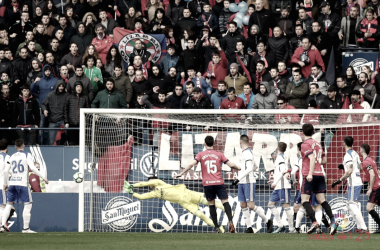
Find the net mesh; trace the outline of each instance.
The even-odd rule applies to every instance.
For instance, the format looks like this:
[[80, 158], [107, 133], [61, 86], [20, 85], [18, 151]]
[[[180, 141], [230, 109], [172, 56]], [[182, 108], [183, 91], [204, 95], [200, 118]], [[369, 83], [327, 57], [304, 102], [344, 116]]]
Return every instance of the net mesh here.
[[[357, 228], [353, 218], [347, 210], [347, 183], [345, 182], [332, 189], [331, 184], [345, 173], [336, 167], [342, 163], [345, 152], [342, 143], [345, 136], [352, 136], [355, 141], [353, 149], [359, 153], [359, 148], [362, 143], [368, 143], [371, 147], [370, 156], [378, 163], [380, 114], [301, 114], [271, 114], [221, 114], [182, 114], [176, 113], [158, 114], [138, 113], [130, 114], [111, 113], [97, 113], [93, 110], [85, 115], [85, 143], [81, 143], [80, 147], [85, 147], [84, 171], [85, 175], [84, 190], [84, 230], [104, 232], [113, 231], [142, 232], [214, 232], [214, 228], [208, 225], [201, 219], [191, 213], [194, 204], [198, 202], [199, 209], [206, 217], [210, 217], [208, 206], [201, 204], [203, 195], [202, 176], [200, 165], [195, 166], [180, 179], [172, 178], [192, 161], [197, 153], [204, 150], [204, 139], [208, 134], [215, 138], [214, 149], [225, 154], [229, 160], [239, 165], [241, 153], [239, 139], [242, 134], [248, 135], [253, 153], [253, 163], [258, 167], [255, 173], [256, 180], [255, 205], [263, 208], [267, 217], [273, 220], [275, 229], [278, 224], [267, 205], [273, 190], [267, 183], [272, 178], [278, 141], [285, 142], [288, 146], [285, 154], [289, 160], [289, 166], [293, 167], [297, 160], [297, 143], [304, 140], [301, 128], [303, 123], [313, 123], [316, 130], [313, 138], [320, 142], [326, 154], [328, 162], [324, 167], [326, 174], [328, 187], [326, 197], [336, 217], [342, 221], [339, 230], [346, 232]], [[133, 189], [136, 194], [147, 194], [142, 201], [123, 191], [124, 179], [133, 184], [146, 181], [149, 176], [155, 176], [166, 183], [172, 185], [185, 184], [188, 191], [182, 191], [179, 204], [155, 198], [149, 199], [149, 194], [152, 190], [148, 186]], [[232, 209], [234, 213], [233, 221], [238, 232], [243, 232], [247, 228], [238, 200], [238, 187], [230, 185], [237, 176], [238, 172], [223, 164], [222, 170]], [[366, 211], [368, 178], [361, 172], [364, 185], [359, 201], [365, 222], [371, 232], [379, 228]], [[250, 209], [252, 225], [255, 232], [266, 232], [266, 225], [254, 211]], [[228, 225], [227, 217], [222, 209], [217, 208], [218, 217], [220, 225]], [[287, 217], [281, 204], [277, 204], [283, 224], [288, 225]], [[305, 217], [301, 224], [301, 231], [305, 232], [310, 223]], [[291, 191], [291, 207], [297, 191], [294, 187]]]

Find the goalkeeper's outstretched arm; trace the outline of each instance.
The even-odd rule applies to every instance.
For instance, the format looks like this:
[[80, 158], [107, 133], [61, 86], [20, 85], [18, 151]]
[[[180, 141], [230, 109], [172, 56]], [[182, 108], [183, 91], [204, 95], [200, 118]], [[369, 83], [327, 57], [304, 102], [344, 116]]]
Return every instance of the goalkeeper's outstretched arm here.
[[166, 184], [166, 183], [161, 180], [157, 179], [154, 179], [150, 180], [146, 182], [141, 182], [134, 184], [133, 183], [133, 187], [139, 187], [154, 186], [158, 186]]

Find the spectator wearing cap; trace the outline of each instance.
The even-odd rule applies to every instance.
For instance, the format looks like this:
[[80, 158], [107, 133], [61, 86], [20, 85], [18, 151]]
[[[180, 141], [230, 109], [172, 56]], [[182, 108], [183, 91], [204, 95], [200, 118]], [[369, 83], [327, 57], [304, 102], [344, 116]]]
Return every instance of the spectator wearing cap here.
[[[275, 119], [276, 123], [279, 124], [291, 124], [298, 123], [300, 122], [300, 118], [299, 115], [295, 114], [276, 114]], [[277, 105], [279, 109], [297, 109], [293, 106], [288, 104], [288, 102], [287, 98], [283, 96], [279, 96], [278, 98], [277, 96]]]
[[366, 102], [370, 103], [371, 106], [374, 101], [374, 100], [376, 93], [376, 87], [370, 83], [370, 80], [367, 74], [368, 73], [361, 72], [358, 78], [359, 84], [354, 87], [354, 90], [358, 90], [363, 97]]
[[190, 98], [189, 99], [187, 108], [190, 109], [213, 109], [213, 106], [209, 98], [205, 96], [203, 96], [202, 91], [199, 87], [195, 87], [192, 92], [192, 97]]
[[341, 21], [339, 15], [336, 13], [331, 11], [331, 9], [329, 1], [323, 1], [320, 6], [322, 11], [317, 21], [321, 24], [323, 32], [329, 33], [332, 39], [334, 44], [337, 40], [337, 36], [340, 29]]
[[[21, 88], [21, 94], [14, 104], [13, 109], [13, 122], [12, 120], [13, 127], [22, 128], [37, 128], [40, 123], [40, 112], [38, 102], [30, 93], [30, 89], [28, 85], [24, 84]], [[25, 129], [21, 130], [17, 130], [18, 135], [25, 141], [26, 145], [35, 145], [37, 142], [37, 134], [36, 130], [30, 130]]]
[[272, 67], [270, 70], [270, 73], [272, 80], [269, 81], [269, 85], [272, 93], [276, 94], [276, 96], [285, 95], [286, 95], [287, 79], [283, 78], [280, 76], [279, 75], [278, 69], [276, 67]]
[[239, 95], [243, 93], [244, 83], [245, 83], [249, 80], [247, 78], [240, 73], [239, 72], [239, 65], [236, 63], [232, 63], [230, 66], [230, 74], [226, 76], [224, 80], [227, 84], [228, 88], [229, 88], [233, 87], [236, 92], [236, 95]]
[[218, 52], [214, 52], [212, 55], [212, 61], [209, 62], [208, 67], [206, 71], [203, 75], [204, 78], [208, 79], [209, 82], [211, 82], [211, 86], [214, 90], [217, 89], [219, 81], [224, 81], [224, 80], [227, 74], [228, 61], [224, 52], [221, 48], [218, 41], [217, 41], [216, 46], [218, 48]]
[[[351, 94], [351, 103], [349, 106], [350, 109], [371, 109], [371, 108], [370, 104], [366, 101], [361, 101], [361, 94], [359, 90], [356, 90], [354, 89]], [[363, 115], [349, 115], [347, 119], [348, 124], [349, 123], [356, 122], [365, 122], [369, 121], [370, 117], [370, 114], [367, 114]]]
[[220, 107], [221, 102], [227, 98], [228, 97], [227, 88], [227, 84], [225, 81], [221, 81], [218, 83], [218, 87], [217, 89], [211, 96], [211, 102], [213, 105], [214, 109], [219, 109]]
[[311, 43], [309, 39], [310, 38], [305, 37], [302, 41], [302, 47], [297, 48], [294, 53], [292, 59], [291, 57], [291, 62], [300, 65], [302, 68], [302, 76], [305, 77], [310, 75], [311, 73], [311, 69], [312, 65], [319, 64], [322, 68], [323, 73], [325, 70], [325, 66], [323, 60], [319, 51], [317, 50], [311, 50]]
[[226, 36], [225, 35], [221, 41], [221, 46], [225, 52], [227, 58], [230, 63], [234, 61], [236, 57], [235, 50], [236, 52], [236, 45], [238, 41], [242, 41], [244, 44], [246, 39], [245, 38], [240, 32], [238, 29], [236, 22], [232, 21], [228, 23], [229, 25], [229, 31]]
[[[319, 125], [319, 114], [304, 114], [302, 117], [300, 124], [302, 125], [308, 123], [310, 123], [314, 125]], [[311, 99], [308, 103], [308, 109], [317, 109], [317, 104], [315, 100], [313, 99]]]
[[203, 11], [201, 15], [199, 15], [197, 23], [197, 25], [201, 31], [204, 27], [208, 27], [209, 28], [211, 32], [218, 32], [218, 28], [219, 24], [218, 23], [218, 19], [216, 15], [211, 9], [211, 7], [209, 3], [207, 1], [203, 6]]
[[322, 94], [320, 91], [318, 83], [311, 83], [309, 89], [310, 87], [310, 93], [306, 100], [306, 108], [308, 108], [308, 103], [309, 105], [310, 100], [315, 100], [317, 104], [317, 107], [320, 107], [321, 105], [327, 97], [327, 96]]
[[312, 83], [317, 83], [319, 87], [319, 91], [324, 95], [327, 95], [327, 90], [329, 86], [329, 85], [326, 80], [326, 77], [323, 71], [322, 70], [321, 66], [317, 65], [313, 65], [311, 69], [312, 71], [311, 73], [306, 80], [307, 83], [308, 81], [309, 87], [310, 87]]
[[[242, 98], [236, 96], [235, 89], [234, 87], [229, 87], [227, 91], [228, 93], [228, 98], [225, 99], [221, 102], [220, 109], [247, 109]], [[220, 121], [240, 122], [242, 120], [246, 118], [245, 115], [241, 115], [228, 114], [221, 116], [217, 116], [217, 120]]]
[[338, 92], [342, 97], [342, 98], [344, 101], [346, 96], [350, 96], [353, 90], [353, 87], [347, 85], [346, 78], [343, 76], [338, 76], [336, 79], [336, 83], [338, 91]]
[[[270, 88], [268, 82], [264, 82], [266, 81], [260, 83], [259, 92], [260, 93], [256, 94], [251, 108], [254, 109], [276, 109], [278, 108], [277, 103], [277, 96], [273, 93], [270, 92]], [[259, 119], [266, 122], [274, 123], [274, 115], [270, 114], [265, 114], [263, 115], [259, 115]], [[252, 117], [248, 117], [247, 119], [252, 121]]]
[[240, 97], [244, 101], [244, 105], [248, 108], [246, 109], [251, 109], [255, 98], [255, 94], [253, 93], [251, 84], [249, 82], [245, 82], [243, 88], [243, 93], [237, 96]]
[[[198, 38], [197, 43], [198, 46], [198, 43], [201, 43], [202, 48], [204, 46], [209, 46], [210, 44], [209, 38], [210, 34], [210, 28], [207, 26], [206, 26], [202, 28], [201, 33], [201, 37], [200, 41]], [[196, 49], [200, 49], [197, 47], [196, 45]]]
[[361, 22], [356, 29], [356, 34], [359, 39], [357, 40], [359, 45], [359, 47], [370, 48], [377, 48], [379, 43], [379, 37], [380, 37], [378, 21], [375, 17], [374, 12], [372, 9], [368, 9], [365, 17]]
[[[90, 101], [88, 95], [84, 94], [82, 90], [83, 89], [83, 85], [81, 81], [75, 82], [73, 92], [67, 97], [64, 109], [64, 119], [66, 128], [79, 128], [80, 124], [80, 108], [90, 108]], [[79, 145], [79, 130], [68, 130], [68, 139], [69, 145]]]
[[264, 42], [263, 41], [259, 41], [257, 44], [257, 54], [254, 55], [250, 61], [250, 65], [249, 67], [251, 74], [251, 78], [256, 71], [256, 66], [259, 61], [265, 62], [264, 63], [265, 68], [268, 72], [272, 67], [276, 66], [275, 61], [276, 60], [274, 55], [271, 53], [266, 52], [266, 47]]
[[[271, 76], [265, 67], [265, 62], [263, 61], [258, 61], [256, 65], [256, 71], [254, 72], [251, 71], [251, 77], [253, 86], [253, 90], [254, 94], [256, 94], [260, 92], [260, 84], [263, 82], [268, 82], [272, 80]], [[268, 89], [269, 92], [272, 92], [270, 91], [272, 90]]]
[[320, 107], [322, 109], [341, 109], [342, 107], [343, 101], [337, 90], [335, 86], [330, 86], [328, 89], [328, 98], [325, 99], [322, 103]]
[[308, 88], [308, 84], [301, 79], [301, 72], [297, 70], [292, 72], [293, 78], [294, 80], [288, 83], [287, 86], [286, 91], [286, 95], [289, 101], [289, 104], [293, 106], [298, 109], [304, 109], [306, 106], [306, 99], [309, 91]]

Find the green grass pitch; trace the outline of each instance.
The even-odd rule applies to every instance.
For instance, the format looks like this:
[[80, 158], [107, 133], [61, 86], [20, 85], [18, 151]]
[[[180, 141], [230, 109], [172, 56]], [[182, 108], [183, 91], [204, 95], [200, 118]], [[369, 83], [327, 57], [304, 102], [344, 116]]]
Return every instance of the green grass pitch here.
[[[286, 249], [296, 250], [300, 249], [307, 250], [316, 249], [320, 250], [335, 249], [342, 249], [346, 250], [351, 249], [379, 249], [380, 241], [380, 234], [371, 234], [369, 239], [364, 235], [360, 236], [361, 241], [355, 240], [360, 234], [354, 234], [351, 240], [350, 235], [346, 232], [347, 239], [337, 239], [343, 236], [338, 234], [332, 239], [309, 239], [308, 234], [287, 234], [283, 233], [277, 234], [234, 234], [191, 233], [82, 233], [42, 233], [34, 234], [6, 233], [0, 235], [0, 241], [1, 249], [8, 250], [12, 249], [23, 250], [31, 250], [35, 249], [42, 250], [46, 249], [53, 250], [65, 249], [86, 250], [92, 250], [96, 249], [109, 250], [115, 249], [120, 250], [124, 249], [137, 250], [169, 250], [174, 249], [178, 250], [227, 249], [237, 250], [244, 249]], [[311, 236], [318, 236], [314, 234]]]

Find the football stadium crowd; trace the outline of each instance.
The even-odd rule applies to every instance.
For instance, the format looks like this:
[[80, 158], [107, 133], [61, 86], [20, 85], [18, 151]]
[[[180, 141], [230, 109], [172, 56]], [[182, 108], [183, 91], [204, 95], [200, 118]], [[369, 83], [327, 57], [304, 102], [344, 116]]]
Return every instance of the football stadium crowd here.
[[[378, 51], [380, 38], [379, 27], [380, 0], [343, 1], [303, 0], [284, 1], [276, 0], [209, 0], [72, 0], [1, 0], [0, 5], [0, 72], [1, 92], [0, 107], [2, 128], [16, 127], [23, 128], [79, 128], [79, 109], [85, 108], [142, 109], [339, 109], [343, 107], [361, 109], [379, 108], [380, 75], [368, 66], [361, 67], [361, 72], [351, 66], [342, 69], [341, 51]], [[156, 52], [149, 50], [144, 39], [135, 39], [130, 42], [131, 49], [126, 60], [121, 54], [113, 33], [117, 28], [126, 30], [130, 33], [164, 35], [166, 42], [166, 54], [158, 60], [153, 60]], [[56, 138], [57, 130], [23, 130], [0, 130], [0, 136], [11, 142], [20, 137], [32, 144], [54, 145]], [[259, 117], [268, 123], [301, 124], [310, 122], [319, 124], [318, 116], [279, 115]], [[79, 130], [68, 130], [69, 145], [77, 145], [79, 140]], [[234, 122], [253, 122], [246, 117], [232, 117]], [[222, 116], [214, 119], [221, 120], [231, 118]]]

